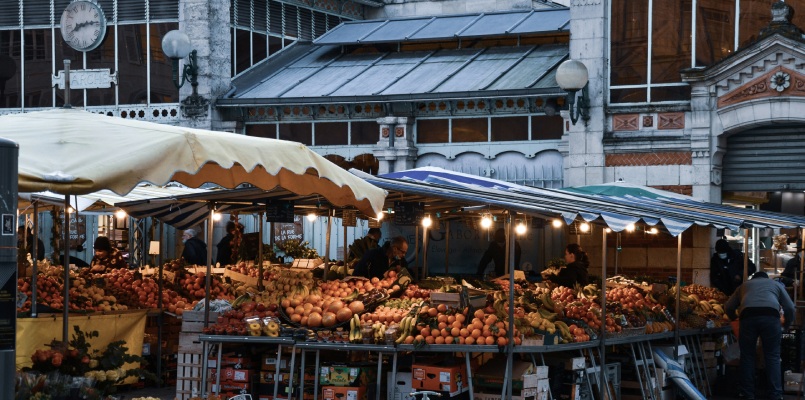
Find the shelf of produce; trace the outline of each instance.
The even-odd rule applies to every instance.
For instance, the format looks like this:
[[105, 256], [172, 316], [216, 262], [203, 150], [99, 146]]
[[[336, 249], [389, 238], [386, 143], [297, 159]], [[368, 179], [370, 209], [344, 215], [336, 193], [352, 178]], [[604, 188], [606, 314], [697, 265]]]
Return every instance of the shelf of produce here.
[[494, 345], [464, 345], [458, 344], [446, 345], [448, 344], [440, 345], [426, 345], [416, 346], [412, 344], [402, 344], [397, 346], [398, 351], [429, 352], [460, 352], [464, 353], [469, 352], [479, 352], [492, 353], [505, 352], [505, 347], [501, 347]]

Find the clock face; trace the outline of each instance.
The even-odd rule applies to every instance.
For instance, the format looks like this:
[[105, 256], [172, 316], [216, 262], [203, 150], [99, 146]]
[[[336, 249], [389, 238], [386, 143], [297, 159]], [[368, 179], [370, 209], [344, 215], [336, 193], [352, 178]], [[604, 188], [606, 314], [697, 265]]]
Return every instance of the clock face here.
[[103, 12], [99, 5], [92, 1], [88, 0], [75, 0], [66, 7], [62, 14], [60, 24], [62, 37], [70, 46], [77, 50], [85, 52], [92, 50], [98, 47], [102, 41], [106, 32], [106, 20]]

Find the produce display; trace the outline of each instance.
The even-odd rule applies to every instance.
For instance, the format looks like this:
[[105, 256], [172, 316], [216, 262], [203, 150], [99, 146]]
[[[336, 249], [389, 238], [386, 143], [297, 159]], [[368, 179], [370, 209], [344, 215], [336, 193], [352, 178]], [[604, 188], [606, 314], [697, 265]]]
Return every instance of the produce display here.
[[[410, 277], [389, 272], [382, 278], [351, 277], [325, 281], [315, 278], [312, 270], [273, 264], [264, 269], [261, 290], [255, 282], [257, 270], [253, 265], [239, 264], [225, 267], [239, 275], [211, 277], [211, 298], [230, 301], [232, 309], [221, 314], [215, 323], [205, 328], [204, 333], [222, 335], [281, 336], [291, 335], [311, 340], [338, 342], [426, 345], [454, 344], [503, 346], [508, 344], [510, 287], [507, 280], [456, 282], [449, 278], [431, 278], [410, 284]], [[674, 321], [676, 290], [663, 285], [654, 287], [620, 276], [609, 279], [603, 292], [598, 283], [570, 288], [548, 283], [517, 281], [513, 288], [514, 307], [513, 344], [557, 344], [590, 341], [598, 338], [603, 326], [607, 336], [661, 333], [679, 329], [719, 326], [727, 322], [722, 305], [727, 297], [716, 289], [693, 285], [683, 287], [680, 294], [680, 321]], [[155, 308], [159, 295], [157, 281], [128, 270], [115, 270], [100, 275], [84, 271], [71, 274], [71, 310], [108, 311], [129, 308]], [[164, 310], [178, 314], [194, 307], [205, 295], [206, 276], [204, 272], [190, 272], [175, 261], [164, 266], [176, 279], [164, 282], [162, 297]], [[37, 280], [41, 302], [57, 310], [63, 305], [60, 267], [44, 268]], [[30, 310], [31, 279], [18, 279], [19, 291], [29, 296], [19, 311]], [[607, 298], [606, 314], [602, 313], [600, 303], [602, 294]], [[475, 302], [467, 301], [471, 289]]]

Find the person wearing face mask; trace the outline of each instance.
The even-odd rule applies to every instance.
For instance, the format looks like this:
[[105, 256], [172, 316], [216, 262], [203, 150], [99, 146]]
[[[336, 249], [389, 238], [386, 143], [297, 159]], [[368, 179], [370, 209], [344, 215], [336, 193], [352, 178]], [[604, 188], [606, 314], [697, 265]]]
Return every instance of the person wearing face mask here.
[[181, 256], [185, 261], [187, 263], [193, 265], [207, 265], [207, 248], [206, 243], [197, 238], [195, 229], [188, 229], [183, 232], [182, 240], [184, 244], [184, 248]]
[[[717, 288], [728, 296], [732, 295], [735, 290], [743, 281], [744, 259], [743, 253], [732, 249], [726, 240], [720, 238], [715, 245], [715, 252], [711, 258], [710, 275], [711, 287]], [[756, 270], [754, 263], [750, 259], [748, 262], [748, 275], [752, 275]]]
[[407, 263], [405, 256], [408, 250], [408, 244], [406, 239], [401, 236], [396, 236], [382, 246], [367, 251], [356, 265], [353, 274], [355, 276], [362, 276], [368, 278], [382, 278], [387, 271], [392, 270], [401, 273], [410, 274], [407, 268]]
[[112, 269], [123, 268], [129, 268], [121, 253], [118, 249], [112, 247], [111, 242], [107, 237], [99, 236], [94, 243], [94, 250], [95, 254], [90, 263], [92, 272], [105, 272]]

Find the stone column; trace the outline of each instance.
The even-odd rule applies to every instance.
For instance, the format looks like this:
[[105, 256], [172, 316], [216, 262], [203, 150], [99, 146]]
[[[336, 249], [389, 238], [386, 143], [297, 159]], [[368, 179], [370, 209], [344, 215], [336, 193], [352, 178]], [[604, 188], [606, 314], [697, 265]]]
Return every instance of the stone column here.
[[[235, 128], [235, 122], [223, 121], [215, 106], [215, 100], [230, 90], [231, 82], [231, 57], [230, 53], [231, 41], [229, 29], [230, 15], [229, 2], [224, 2], [201, 0], [181, 0], [179, 7], [179, 29], [187, 34], [191, 41], [191, 48], [197, 50], [198, 82], [198, 94], [211, 102], [206, 116], [183, 119], [182, 125], [197, 128], [219, 130], [228, 130]], [[185, 99], [193, 92], [190, 84], [185, 84], [180, 90], [180, 101]]]
[[378, 175], [382, 174], [410, 169], [414, 167], [417, 154], [417, 149], [414, 144], [413, 137], [413, 119], [405, 117], [384, 117], [377, 120], [379, 127], [380, 137], [376, 147], [373, 151], [375, 157], [379, 162]]
[[573, 126], [566, 111], [561, 114], [565, 121], [565, 130], [559, 150], [564, 155], [564, 186], [577, 186], [604, 183], [605, 157], [603, 143], [603, 136], [607, 118], [603, 111], [603, 102], [605, 82], [605, 59], [604, 55], [608, 38], [606, 34], [608, 21], [606, 19], [606, 2], [599, 0], [572, 0], [570, 8], [571, 12], [571, 23], [570, 58], [584, 63], [589, 73], [588, 89], [590, 118], [587, 124], [581, 119]]

